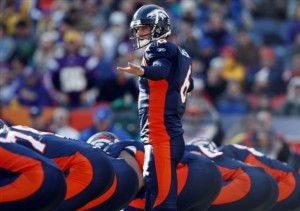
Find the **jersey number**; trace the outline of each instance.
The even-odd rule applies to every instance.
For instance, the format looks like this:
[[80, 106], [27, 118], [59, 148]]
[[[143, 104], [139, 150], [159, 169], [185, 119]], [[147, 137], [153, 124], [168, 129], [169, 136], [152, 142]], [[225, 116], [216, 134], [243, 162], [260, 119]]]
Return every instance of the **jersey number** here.
[[[38, 140], [34, 139], [32, 136], [24, 134], [20, 132], [14, 131], [9, 131], [7, 134], [5, 141], [11, 143], [16, 143], [18, 139], [22, 139], [30, 143], [34, 149], [42, 153], [43, 153], [46, 147], [46, 145]], [[26, 127], [22, 127], [22, 129], [26, 130], [27, 129]], [[34, 130], [34, 132], [39, 132], [35, 130]], [[31, 131], [32, 132], [31, 130], [27, 130], [27, 131]]]
[[189, 80], [191, 73], [191, 66], [189, 66], [189, 69], [185, 78], [183, 85], [181, 87], [180, 92], [181, 98], [181, 102], [184, 103], [186, 102], [187, 95], [187, 91], [190, 85], [190, 80]]

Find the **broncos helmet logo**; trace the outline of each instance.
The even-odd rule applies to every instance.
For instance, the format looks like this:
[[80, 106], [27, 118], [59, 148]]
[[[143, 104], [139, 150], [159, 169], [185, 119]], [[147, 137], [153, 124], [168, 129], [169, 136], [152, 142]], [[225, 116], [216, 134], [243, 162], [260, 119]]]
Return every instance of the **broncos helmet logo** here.
[[108, 151], [106, 150], [114, 143], [119, 142], [119, 141], [118, 137], [114, 134], [110, 132], [106, 131], [101, 131], [103, 132], [99, 132], [90, 137], [87, 141], [87, 143], [93, 146], [93, 148], [98, 148], [104, 151]]
[[168, 17], [167, 13], [163, 10], [159, 9], [154, 9], [156, 10], [153, 10], [147, 14], [147, 17], [152, 19], [156, 19], [157, 17], [162, 20], [167, 19], [165, 18], [169, 18]]
[[216, 150], [217, 148], [216, 144], [211, 140], [209, 138], [203, 137], [197, 137], [199, 138], [195, 138], [189, 141], [188, 140], [188, 144], [197, 145], [197, 146], [201, 146], [208, 149], [212, 151]]

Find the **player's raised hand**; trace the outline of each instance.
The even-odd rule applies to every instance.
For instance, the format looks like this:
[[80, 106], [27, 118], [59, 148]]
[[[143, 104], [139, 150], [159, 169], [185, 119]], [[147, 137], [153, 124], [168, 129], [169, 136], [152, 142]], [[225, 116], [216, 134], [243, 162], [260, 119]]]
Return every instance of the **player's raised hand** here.
[[117, 70], [120, 71], [126, 72], [132, 74], [138, 75], [140, 76], [144, 74], [144, 69], [140, 66], [136, 65], [132, 63], [128, 62], [128, 66], [126, 67], [117, 67]]

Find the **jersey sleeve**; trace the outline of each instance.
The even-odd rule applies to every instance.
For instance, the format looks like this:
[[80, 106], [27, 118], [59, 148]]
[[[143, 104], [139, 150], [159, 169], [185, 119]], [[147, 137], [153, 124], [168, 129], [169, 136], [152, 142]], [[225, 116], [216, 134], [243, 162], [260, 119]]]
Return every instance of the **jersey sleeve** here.
[[151, 80], [159, 80], [166, 79], [168, 76], [171, 69], [172, 63], [171, 48], [164, 42], [153, 42], [155, 43], [151, 43], [149, 47], [145, 50], [144, 58], [146, 62], [142, 67], [144, 70], [144, 74], [145, 75], [141, 76]]

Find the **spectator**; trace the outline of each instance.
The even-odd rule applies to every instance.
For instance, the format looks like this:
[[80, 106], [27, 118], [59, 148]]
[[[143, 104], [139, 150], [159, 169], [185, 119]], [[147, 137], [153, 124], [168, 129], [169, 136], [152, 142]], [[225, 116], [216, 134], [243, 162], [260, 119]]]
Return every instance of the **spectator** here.
[[55, 50], [55, 46], [54, 41], [55, 43], [56, 35], [52, 32], [48, 32], [41, 34], [41, 35], [39, 39], [39, 43], [38, 47], [35, 52], [33, 58], [33, 63], [35, 68], [36, 68], [39, 75], [42, 76], [46, 73], [47, 69], [47, 65], [50, 60], [54, 55]]
[[100, 8], [101, 6], [97, 0], [85, 0], [87, 1], [82, 1], [82, 12], [84, 15], [80, 18], [84, 20], [83, 22], [85, 23], [89, 23], [92, 27], [94, 27], [100, 24], [103, 24], [105, 21], [102, 15], [99, 10], [99, 6]]
[[127, 19], [128, 24], [131, 19], [132, 14], [134, 13], [136, 8], [140, 2], [138, 2], [134, 0], [124, 0], [119, 3], [118, 1], [118, 5], [116, 5], [118, 9], [119, 10], [123, 13], [124, 13]]
[[224, 144], [242, 144], [243, 142], [246, 138], [248, 134], [253, 134], [256, 129], [256, 120], [255, 113], [253, 112], [251, 112], [241, 118], [236, 124], [232, 125], [226, 133], [224, 140]]
[[15, 44], [12, 38], [7, 34], [6, 27], [4, 24], [0, 24], [0, 62], [3, 61], [7, 62], [11, 56], [14, 51], [15, 47]]
[[236, 37], [237, 35], [237, 42], [235, 46], [236, 56], [237, 61], [241, 64], [247, 68], [256, 64], [259, 58], [258, 51], [259, 53], [259, 46], [252, 41], [249, 36], [248, 32], [244, 29], [239, 29], [237, 32]]
[[[7, 28], [7, 32], [9, 35], [13, 35], [15, 32], [15, 26], [18, 21], [22, 18], [21, 15], [15, 6], [13, 2], [13, 1], [4, 2], [4, 4], [2, 4], [3, 2], [2, 0], [1, 5], [1, 18], [3, 22]], [[27, 17], [22, 17], [25, 18]]]
[[[133, 100], [137, 102], [138, 94], [138, 89], [137, 84], [134, 78], [131, 76], [122, 72], [118, 72], [114, 78], [107, 80], [103, 81], [103, 83], [99, 84], [99, 89], [100, 93], [97, 99], [98, 102], [104, 101], [111, 102], [118, 99], [123, 99], [126, 97], [130, 97], [132, 102]], [[110, 90], [114, 90], [114, 92], [110, 92]]]
[[188, 22], [192, 24], [193, 25], [195, 25], [197, 18], [197, 3], [195, 1], [183, 0], [179, 2], [181, 10], [181, 12], [180, 17], [182, 21]]
[[217, 57], [211, 60], [208, 72], [207, 77], [205, 84], [205, 89], [208, 95], [209, 96], [210, 96], [212, 103], [215, 105], [217, 99], [224, 91], [226, 87], [226, 80], [223, 79], [221, 74], [224, 68], [224, 63], [222, 59], [223, 58]]
[[[51, 8], [52, 14], [52, 18], [55, 23], [56, 26], [61, 25], [64, 19], [66, 14], [70, 7], [70, 3], [67, 1], [53, 1], [53, 4], [51, 5], [48, 4], [48, 6], [51, 6], [46, 9], [50, 9]], [[47, 3], [49, 3], [48, 1]]]
[[279, 45], [284, 43], [284, 36], [282, 32], [286, 30], [285, 29], [283, 23], [287, 16], [287, 1], [275, 0], [265, 0], [261, 1], [252, 1], [252, 6], [249, 11], [253, 18], [253, 24], [255, 29], [259, 34], [261, 38], [262, 43], [266, 45]]
[[101, 43], [105, 50], [105, 57], [108, 61], [112, 61], [115, 57], [117, 52], [117, 46], [122, 42], [123, 42], [126, 37], [127, 33], [127, 18], [123, 12], [119, 11], [115, 11], [110, 14], [109, 20], [108, 25], [109, 23], [107, 30], [105, 30], [101, 38]]
[[49, 94], [45, 88], [42, 82], [41, 78], [34, 68], [29, 68], [29, 67], [24, 70], [22, 74], [20, 83], [15, 93], [16, 96], [15, 96], [19, 104], [25, 106], [49, 106], [53, 105], [53, 102]]
[[288, 53], [287, 51], [287, 58], [286, 58], [289, 62], [289, 59], [294, 57], [294, 55], [298, 54], [299, 56], [300, 52], [300, 31], [297, 35], [296, 33], [295, 39], [291, 46], [288, 48], [287, 49]]
[[[57, 44], [64, 45], [64, 37], [67, 32], [71, 30], [72, 30], [72, 22], [68, 17], [64, 17], [61, 22], [58, 26], [56, 31], [57, 33]], [[61, 2], [63, 1], [58, 1]]]
[[[207, 92], [205, 88], [205, 78], [200, 75], [196, 72], [196, 74], [193, 74], [195, 72], [193, 72], [192, 75], [194, 81], [194, 85], [196, 88], [190, 94], [191, 98], [196, 98], [194, 99], [200, 98], [204, 100], [209, 104], [213, 104], [212, 103], [211, 99]], [[195, 67], [193, 70], [194, 71], [195, 69], [199, 71], [202, 71], [199, 69], [203, 68], [201, 67], [201, 63], [197, 63], [200, 61], [195, 60], [197, 61], [192, 64], [192, 68]]]
[[245, 80], [246, 84], [247, 91], [251, 93], [262, 94], [266, 94], [273, 97], [281, 94], [285, 92], [285, 84], [283, 78], [283, 71], [282, 67], [278, 64], [276, 60], [276, 56], [273, 48], [269, 47], [261, 47], [259, 54], [259, 64], [249, 68], [247, 71]]
[[36, 27], [35, 33], [38, 34], [42, 34], [48, 32], [54, 32], [56, 27], [56, 25], [53, 19], [52, 18], [51, 13], [52, 15], [50, 8], [48, 9], [44, 9], [46, 10], [41, 11], [41, 16], [37, 22]]
[[254, 131], [247, 133], [247, 134], [243, 142], [243, 144], [249, 147], [252, 147], [270, 157], [274, 159], [277, 159], [283, 162], [287, 162], [290, 155], [290, 150], [288, 145], [282, 135], [278, 132], [272, 127], [272, 114], [268, 111], [259, 111], [256, 115], [256, 124], [254, 125], [255, 129]]
[[244, 67], [236, 61], [236, 53], [234, 49], [234, 48], [227, 46], [221, 49], [220, 55], [223, 60], [224, 66], [223, 70], [222, 71], [222, 76], [225, 80], [230, 81], [228, 80], [233, 80], [238, 82], [241, 83], [244, 81], [245, 71]]
[[23, 72], [26, 71], [27, 68], [29, 68], [28, 63], [28, 61], [23, 57], [15, 56], [11, 58], [9, 62], [9, 67], [13, 77], [13, 80], [17, 82], [19, 85], [22, 80]]
[[211, 38], [204, 38], [199, 41], [199, 58], [203, 64], [204, 68], [204, 74], [206, 77], [210, 64], [211, 60], [215, 57], [217, 57], [218, 53], [215, 49], [214, 44]]
[[113, 115], [112, 111], [108, 105], [103, 105], [101, 106], [95, 110], [93, 120], [93, 125], [90, 127], [82, 131], [80, 135], [80, 140], [86, 142], [88, 139], [90, 137], [98, 132], [105, 131], [111, 132], [117, 135], [120, 139], [121, 140], [130, 140], [131, 136], [126, 131], [121, 128], [119, 128], [114, 124], [113, 119]]
[[[299, 39], [298, 37], [300, 33], [300, 21], [299, 23], [300, 17], [300, 6], [298, 1], [298, 5], [293, 5], [296, 6], [292, 9], [295, 9], [295, 13], [292, 16], [290, 21], [288, 21], [287, 28], [287, 40], [289, 45], [291, 45], [295, 43], [295, 42], [299, 43], [297, 42], [299, 41], [295, 41]], [[290, 0], [289, 2], [291, 2]]]
[[286, 16], [287, 18], [286, 9], [287, 5], [287, 1], [275, 0], [276, 1], [270, 0], [264, 0], [262, 1], [254, 1], [253, 6], [250, 11], [252, 15], [255, 19], [264, 19], [264, 18], [268, 19], [281, 20], [285, 20]]
[[80, 134], [77, 130], [70, 126], [70, 115], [68, 110], [62, 107], [57, 107], [53, 112], [52, 122], [51, 127], [51, 131], [57, 134], [65, 137], [74, 139], [78, 140], [80, 136]]
[[227, 83], [227, 87], [225, 93], [224, 93], [217, 99], [216, 103], [216, 107], [218, 111], [221, 115], [245, 115], [249, 110], [249, 105], [247, 101], [246, 97], [242, 91], [242, 89], [241, 84], [237, 81], [230, 81]]
[[182, 47], [186, 49], [187, 51], [191, 56], [192, 57], [197, 57], [199, 54], [199, 40], [196, 34], [193, 30], [193, 24], [190, 22], [183, 20], [180, 25], [181, 29], [183, 32], [183, 39], [181, 43]]
[[279, 108], [278, 113], [279, 115], [288, 116], [295, 116], [300, 117], [300, 78], [299, 76], [291, 79], [288, 86], [288, 92], [285, 100], [282, 106]]
[[86, 32], [91, 30], [93, 28], [92, 23], [91, 21], [84, 18], [86, 14], [83, 15], [83, 10], [79, 9], [81, 8], [77, 8], [74, 6], [68, 10], [65, 16], [70, 22], [71, 25], [74, 30], [82, 32]]
[[10, 105], [14, 97], [15, 90], [17, 89], [18, 85], [18, 83], [13, 79], [13, 75], [11, 71], [9, 70], [8, 65], [7, 65], [3, 62], [0, 61], [0, 106], [5, 106]]
[[267, 95], [262, 94], [257, 96], [257, 105], [250, 108], [252, 109], [252, 110], [257, 112], [263, 110], [267, 110], [273, 113], [274, 110], [271, 99], [268, 95]]
[[231, 38], [232, 39], [231, 35], [226, 27], [226, 26], [223, 15], [221, 12], [217, 11], [215, 11], [210, 13], [209, 19], [207, 23], [207, 28], [204, 29], [204, 37], [206, 38], [210, 38], [213, 42], [214, 47], [217, 52], [224, 46], [232, 44]]
[[[299, 53], [296, 54], [291, 57], [292, 59], [292, 64], [291, 68], [285, 71], [284, 74], [284, 78], [286, 82], [288, 82], [294, 77], [300, 77], [300, 50]], [[299, 42], [300, 40], [300, 33], [299, 35]]]
[[101, 85], [103, 81], [110, 80], [115, 77], [115, 71], [113, 70], [113, 66], [112, 62], [107, 60], [104, 58], [105, 52], [105, 50], [101, 44], [97, 42], [97, 43], [94, 44], [92, 48], [93, 50], [93, 56], [98, 60], [98, 64], [95, 71], [95, 77], [98, 83], [97, 84], [97, 85]]
[[[138, 94], [139, 92], [137, 83], [135, 77], [120, 71], [115, 71], [115, 76], [102, 81], [102, 83], [98, 83], [99, 94], [97, 100], [99, 102], [103, 101], [112, 102], [118, 99], [123, 99], [123, 101], [125, 97], [130, 98], [132, 102], [138, 100]], [[123, 55], [119, 57], [117, 62], [115, 62], [120, 66], [124, 65], [125, 61], [131, 61], [134, 57], [133, 49], [127, 49], [123, 54]], [[109, 91], [114, 89], [114, 92]]]
[[35, 106], [33, 106], [29, 108], [29, 126], [37, 130], [46, 132], [50, 132], [48, 125], [46, 121], [43, 113], [43, 109], [41, 107]]
[[81, 36], [78, 32], [74, 31], [69, 31], [64, 34], [64, 39], [66, 46], [61, 49], [58, 49], [53, 59], [49, 64], [49, 73], [51, 76], [51, 82], [53, 86], [51, 90], [54, 94], [55, 99], [60, 106], [64, 106], [70, 108], [75, 108], [87, 106], [91, 106], [95, 101], [96, 96], [95, 89], [95, 79], [94, 75], [98, 62], [98, 60], [92, 56], [88, 50], [83, 46], [81, 44]]
[[[103, 41], [102, 40], [103, 33], [105, 32], [105, 25], [103, 24], [97, 24], [93, 29], [93, 30], [86, 33], [84, 39], [85, 45], [90, 48], [94, 48], [94, 46], [98, 45], [102, 46]], [[106, 58], [105, 59], [106, 61]]]
[[37, 41], [35, 36], [32, 32], [31, 26], [29, 22], [24, 20], [21, 20], [16, 23], [15, 28], [15, 33], [13, 38], [15, 43], [16, 49], [15, 47], [14, 55], [19, 57], [23, 57], [28, 63], [32, 62], [32, 58], [37, 45]]
[[204, 65], [200, 59], [195, 57], [192, 60], [192, 68], [193, 70], [192, 77], [197, 78], [203, 80], [206, 78], [204, 67]]

